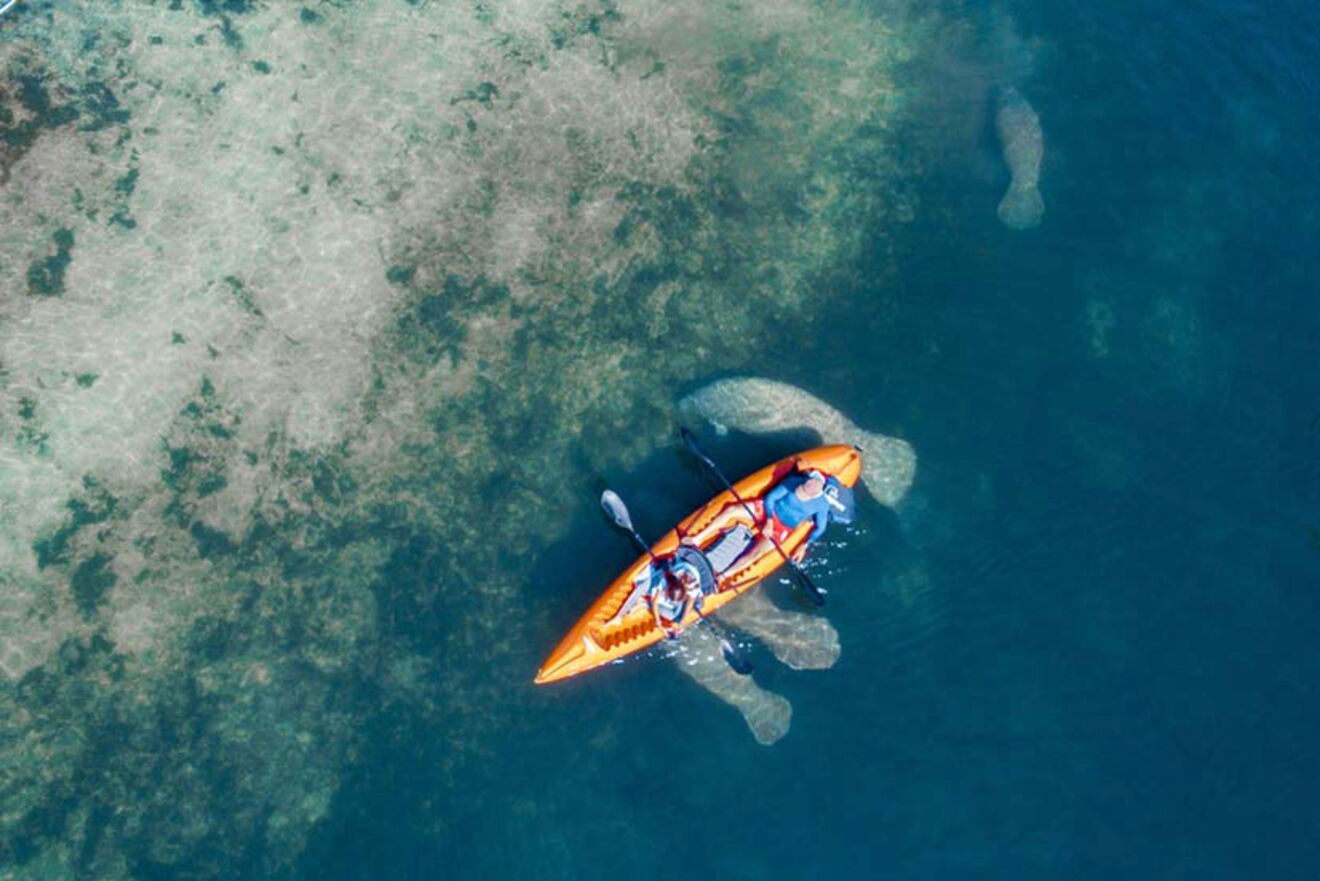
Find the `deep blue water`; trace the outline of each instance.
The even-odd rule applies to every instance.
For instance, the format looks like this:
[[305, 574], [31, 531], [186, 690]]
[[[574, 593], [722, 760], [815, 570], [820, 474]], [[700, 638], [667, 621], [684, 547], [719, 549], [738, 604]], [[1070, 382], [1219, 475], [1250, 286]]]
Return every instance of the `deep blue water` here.
[[[753, 645], [758, 680], [793, 701], [792, 732], [769, 749], [755, 745], [741, 719], [659, 658], [640, 659], [545, 689], [530, 685], [541, 658], [632, 554], [598, 517], [595, 497], [608, 484], [628, 498], [641, 531], [656, 535], [708, 497], [712, 490], [675, 442], [629, 469], [613, 467], [607, 433], [573, 465], [583, 477], [565, 535], [508, 564], [533, 638], [488, 660], [479, 640], [453, 642], [480, 602], [462, 580], [432, 595], [426, 586], [462, 567], [444, 557], [444, 537], [399, 539], [384, 574], [402, 587], [387, 609], [393, 634], [435, 663], [435, 682], [492, 682], [513, 711], [487, 704], [489, 687], [452, 713], [362, 688], [343, 699], [372, 707], [329, 805], [292, 868], [272, 863], [266, 841], [205, 838], [176, 863], [158, 854], [133, 864], [134, 877], [393, 878], [841, 879], [1082, 878], [1306, 879], [1320, 877], [1320, 650], [1320, 220], [1314, 148], [1320, 137], [1320, 11], [1308, 3], [1122, 3], [943, 3], [938, 13], [973, 33], [947, 55], [911, 59], [902, 72], [913, 97], [897, 147], [923, 157], [913, 221], [860, 217], [868, 242], [809, 327], [764, 330], [780, 357], [774, 378], [806, 387], [868, 429], [910, 440], [920, 457], [915, 487], [896, 513], [865, 499], [861, 522], [812, 565], [844, 648], [832, 670], [794, 673]], [[991, 121], [990, 90], [1011, 80], [1032, 103], [1044, 127], [1044, 223], [1035, 231], [1010, 231], [994, 215], [1007, 178]], [[807, 435], [755, 436], [703, 437], [730, 475], [746, 473], [811, 441]], [[1003, 58], [1003, 16], [1034, 46], [1030, 66]], [[717, 358], [675, 396], [735, 368]]]
[[[996, 154], [991, 125], [948, 153], [921, 184], [922, 215], [900, 239], [900, 280], [870, 287], [864, 279], [832, 306], [785, 376], [836, 403], [863, 425], [910, 439], [921, 456], [916, 487], [897, 519], [871, 503], [861, 533], [830, 553], [828, 613], [842, 636], [843, 660], [827, 673], [789, 673], [760, 651], [757, 673], [794, 701], [793, 733], [773, 749], [752, 748], [737, 720], [659, 662], [621, 667], [536, 695], [531, 713], [495, 740], [490, 762], [463, 776], [470, 790], [502, 793], [469, 814], [458, 791], [451, 825], [431, 836], [397, 822], [417, 800], [435, 797], [394, 754], [361, 771], [304, 863], [310, 877], [670, 877], [696, 873], [715, 878], [1310, 878], [1320, 871], [1315, 795], [1320, 778], [1317, 623], [1320, 618], [1320, 391], [1314, 162], [1320, 19], [1309, 4], [1126, 4], [1011, 4], [1019, 30], [1052, 46], [1021, 88], [1040, 114], [1046, 138], [1044, 225], [1026, 234], [1004, 229], [993, 215], [1004, 172], [985, 173]], [[526, 601], [555, 604], [564, 626], [627, 556], [592, 514], [588, 486], [570, 538], [552, 551]], [[675, 449], [638, 472], [604, 477], [645, 505], [644, 527], [656, 531], [704, 498], [705, 487]], [[796, 439], [731, 438], [718, 449], [729, 471], [746, 471], [794, 447]], [[916, 143], [938, 138], [962, 75], [916, 61], [910, 75], [948, 81]], [[1105, 359], [1088, 355], [1087, 299], [1101, 298], [1117, 317]], [[930, 585], [905, 604], [893, 576], [919, 564]], [[537, 806], [531, 837], [509, 815], [521, 799]], [[960, 15], [990, 21], [981, 4], [963, 4]], [[532, 671], [543, 646], [528, 646], [525, 669]]]

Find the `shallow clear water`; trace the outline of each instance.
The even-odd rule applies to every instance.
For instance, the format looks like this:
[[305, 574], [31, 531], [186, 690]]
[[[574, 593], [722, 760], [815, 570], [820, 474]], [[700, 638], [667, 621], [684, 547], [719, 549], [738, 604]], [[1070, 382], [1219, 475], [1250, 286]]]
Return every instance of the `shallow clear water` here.
[[[718, 878], [1315, 877], [1320, 605], [1320, 393], [1314, 162], [1320, 17], [1303, 2], [1171, 10], [1155, 4], [668, 3], [162, 2], [21, 2], [0, 24], [0, 878], [664, 878], [693, 867]], [[830, 670], [794, 671], [749, 639], [758, 683], [792, 702], [791, 730], [773, 746], [758, 746], [741, 717], [655, 655], [545, 689], [530, 682], [547, 650], [632, 555], [596, 513], [599, 490], [618, 489], [645, 534], [657, 535], [712, 492], [674, 438], [680, 396], [733, 373], [765, 376], [805, 388], [869, 431], [907, 439], [919, 456], [916, 484], [894, 511], [865, 499], [859, 526], [835, 530], [812, 564], [843, 652]], [[1032, 104], [1043, 131], [1040, 226], [1011, 230], [995, 214], [1010, 177], [995, 129], [995, 95], [1011, 84]], [[735, 475], [814, 442], [811, 432], [704, 434], [706, 447]]]

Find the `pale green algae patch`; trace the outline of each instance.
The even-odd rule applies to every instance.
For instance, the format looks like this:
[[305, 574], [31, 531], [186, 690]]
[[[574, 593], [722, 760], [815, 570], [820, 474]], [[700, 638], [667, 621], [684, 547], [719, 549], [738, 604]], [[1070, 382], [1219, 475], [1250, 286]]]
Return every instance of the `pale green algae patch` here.
[[[635, 464], [667, 442], [675, 388], [712, 372], [744, 367], [789, 325], [810, 326], [813, 306], [894, 207], [913, 208], [891, 132], [903, 111], [892, 77], [910, 51], [898, 21], [852, 5], [784, 1], [723, 8], [704, 4], [409, 4], [318, 4], [310, 17], [291, 4], [121, 3], [79, 8], [35, 5], [4, 24], [4, 158], [0, 221], [0, 782], [0, 877], [123, 878], [170, 873], [211, 879], [291, 867], [360, 749], [362, 722], [385, 707], [407, 706], [446, 747], [450, 767], [486, 760], [482, 737], [526, 701], [526, 646], [548, 644], [549, 616], [524, 601], [532, 566], [600, 468]], [[479, 503], [481, 522], [455, 518]]]

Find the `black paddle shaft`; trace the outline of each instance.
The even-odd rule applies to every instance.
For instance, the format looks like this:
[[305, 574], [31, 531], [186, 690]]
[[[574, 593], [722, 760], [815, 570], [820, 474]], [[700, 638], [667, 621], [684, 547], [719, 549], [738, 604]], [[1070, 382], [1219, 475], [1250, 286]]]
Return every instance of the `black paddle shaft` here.
[[693, 435], [687, 428], [683, 427], [680, 432], [686, 448], [696, 457], [704, 463], [748, 513], [758, 534], [769, 540], [789, 567], [794, 577], [795, 582], [818, 608], [825, 604], [824, 596], [807, 575], [785, 551], [776, 539], [757, 524], [755, 515], [748, 502], [744, 500], [712, 459], [704, 454]]

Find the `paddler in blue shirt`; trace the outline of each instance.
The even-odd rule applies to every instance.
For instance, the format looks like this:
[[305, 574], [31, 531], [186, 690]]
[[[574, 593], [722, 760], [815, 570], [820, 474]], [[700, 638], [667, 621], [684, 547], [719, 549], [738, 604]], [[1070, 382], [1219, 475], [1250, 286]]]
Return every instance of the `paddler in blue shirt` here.
[[773, 550], [772, 538], [782, 546], [795, 528], [808, 519], [814, 521], [814, 528], [794, 558], [801, 559], [808, 544], [818, 539], [824, 532], [830, 520], [830, 503], [824, 492], [826, 485], [825, 477], [819, 471], [812, 471], [804, 475], [793, 475], [784, 479], [761, 499], [748, 500], [746, 505], [733, 501], [701, 532], [684, 540], [703, 548], [711, 536], [722, 532], [735, 522], [748, 523], [747, 508], [751, 508], [763, 536], [750, 553], [752, 559]]

